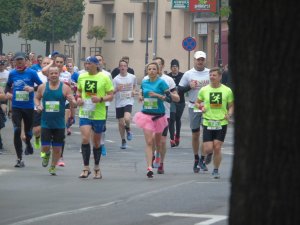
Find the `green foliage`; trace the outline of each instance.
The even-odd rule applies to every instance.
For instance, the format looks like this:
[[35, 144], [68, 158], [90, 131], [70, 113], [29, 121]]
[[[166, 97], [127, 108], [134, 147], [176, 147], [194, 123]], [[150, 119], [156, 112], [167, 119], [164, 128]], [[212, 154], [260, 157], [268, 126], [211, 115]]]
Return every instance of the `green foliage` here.
[[22, 9], [21, 2], [23, 0], [8, 0], [10, 1], [5, 0], [1, 0], [0, 3], [0, 29], [0, 34], [8, 34], [13, 33], [20, 29], [19, 23], [20, 19], [20, 13], [21, 7]]
[[23, 8], [21, 12], [21, 29], [20, 36], [29, 40], [35, 40], [51, 42], [53, 38], [55, 42], [69, 39], [77, 33], [80, 29], [83, 16], [84, 12], [84, 0], [21, 0], [23, 3]]
[[88, 39], [92, 39], [95, 38], [95, 47], [97, 47], [97, 40], [101, 40], [105, 37], [107, 33], [106, 29], [102, 26], [94, 26], [92, 27], [91, 27], [87, 33], [87, 35]]

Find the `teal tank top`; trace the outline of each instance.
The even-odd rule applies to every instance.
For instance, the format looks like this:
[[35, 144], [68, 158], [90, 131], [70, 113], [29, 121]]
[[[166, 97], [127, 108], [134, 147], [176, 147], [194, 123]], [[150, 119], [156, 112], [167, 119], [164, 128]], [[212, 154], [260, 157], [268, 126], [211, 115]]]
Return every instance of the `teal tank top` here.
[[46, 85], [42, 100], [43, 108], [41, 119], [41, 127], [43, 128], [56, 129], [64, 129], [65, 127], [65, 105], [66, 99], [64, 95], [63, 94], [63, 84], [64, 83], [60, 82], [59, 88], [55, 90], [51, 90], [49, 87], [49, 82], [47, 82]]

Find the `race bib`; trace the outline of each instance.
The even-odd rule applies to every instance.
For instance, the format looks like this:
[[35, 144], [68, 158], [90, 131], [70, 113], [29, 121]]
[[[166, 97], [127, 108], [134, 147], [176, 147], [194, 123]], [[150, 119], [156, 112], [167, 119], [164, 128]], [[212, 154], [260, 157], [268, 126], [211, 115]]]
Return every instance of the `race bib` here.
[[210, 130], [220, 130], [222, 129], [221, 122], [221, 121], [212, 120], [208, 120], [207, 123], [207, 129]]
[[48, 112], [59, 112], [59, 108], [60, 106], [59, 101], [46, 101], [45, 104], [45, 111]]
[[94, 116], [96, 105], [97, 104], [93, 103], [91, 99], [86, 99], [85, 98], [84, 103], [82, 107], [81, 115], [80, 116], [81, 118], [85, 118], [92, 119]]
[[121, 91], [120, 94], [120, 99], [123, 100], [128, 99], [132, 97], [132, 92], [130, 91]]
[[158, 102], [156, 98], [145, 98], [144, 101], [144, 109], [158, 109]]
[[25, 91], [16, 91], [16, 93], [15, 100], [18, 101], [29, 101], [29, 92]]

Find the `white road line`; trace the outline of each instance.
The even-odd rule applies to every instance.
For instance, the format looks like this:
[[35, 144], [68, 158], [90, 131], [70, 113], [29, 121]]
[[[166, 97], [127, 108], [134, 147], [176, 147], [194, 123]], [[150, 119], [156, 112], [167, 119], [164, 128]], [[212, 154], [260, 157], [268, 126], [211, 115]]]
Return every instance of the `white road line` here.
[[153, 196], [154, 193], [156, 193], [170, 190], [170, 188], [177, 188], [177, 187], [195, 182], [195, 180], [192, 180], [187, 182], [181, 183], [163, 188], [136, 195], [134, 195], [125, 200], [118, 200], [98, 205], [87, 207], [72, 210], [68, 211], [64, 211], [47, 215], [28, 219], [14, 223], [8, 225], [24, 225], [31, 224], [37, 222], [45, 221], [46, 220], [54, 217], [68, 215], [72, 215], [82, 213], [90, 210], [103, 208], [108, 207], [112, 205], [121, 203], [126, 201], [127, 202], [142, 198], [148, 197], [149, 196]]
[[14, 170], [4, 169], [0, 169], [0, 175], [2, 175], [6, 173], [12, 172]]
[[200, 214], [190, 214], [180, 213], [168, 212], [165, 212], [161, 213], [154, 213], [148, 214], [154, 217], [170, 216], [181, 217], [199, 218], [204, 218], [208, 219], [202, 222], [194, 224], [196, 225], [210, 225], [226, 219], [227, 219], [227, 216], [220, 215], [216, 215]]
[[73, 210], [60, 212], [47, 215], [33, 218], [25, 220], [10, 224], [8, 225], [25, 225], [37, 222], [45, 221], [46, 220], [54, 217], [66, 215], [72, 215], [88, 211], [94, 209], [102, 208], [107, 207], [111, 205], [118, 203], [122, 201], [112, 201], [114, 202], [109, 202], [104, 204], [93, 206], [81, 208]]

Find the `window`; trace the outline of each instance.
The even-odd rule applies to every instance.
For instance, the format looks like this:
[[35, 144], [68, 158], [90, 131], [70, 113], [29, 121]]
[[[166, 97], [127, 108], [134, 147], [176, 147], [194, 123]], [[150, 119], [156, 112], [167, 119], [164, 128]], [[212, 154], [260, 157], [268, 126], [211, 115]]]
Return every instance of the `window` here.
[[64, 54], [65, 56], [70, 57], [74, 59], [75, 59], [74, 49], [74, 45], [66, 44], [68, 45], [64, 45]]
[[81, 55], [81, 59], [85, 60], [86, 56], [86, 47], [82, 47]]
[[171, 12], [166, 12], [165, 17], [165, 38], [170, 38], [171, 36]]
[[88, 30], [90, 30], [90, 28], [94, 26], [94, 14], [89, 14], [88, 17]]
[[134, 38], [134, 16], [133, 14], [129, 14], [128, 17], [128, 40], [133, 40]]
[[[147, 15], [146, 13], [142, 13], [141, 31], [141, 39], [142, 41], [146, 41], [147, 27]], [[148, 40], [152, 40], [152, 29], [153, 31], [152, 24], [153, 24], [152, 19], [152, 14], [149, 14], [149, 21]]]
[[130, 13], [125, 13], [123, 18], [123, 41], [133, 41], [134, 39], [134, 14]]
[[106, 39], [109, 40], [115, 40], [115, 32], [116, 18], [116, 14], [110, 13], [111, 14], [106, 14], [105, 19], [106, 17], [105, 23], [105, 27], [107, 31]]

